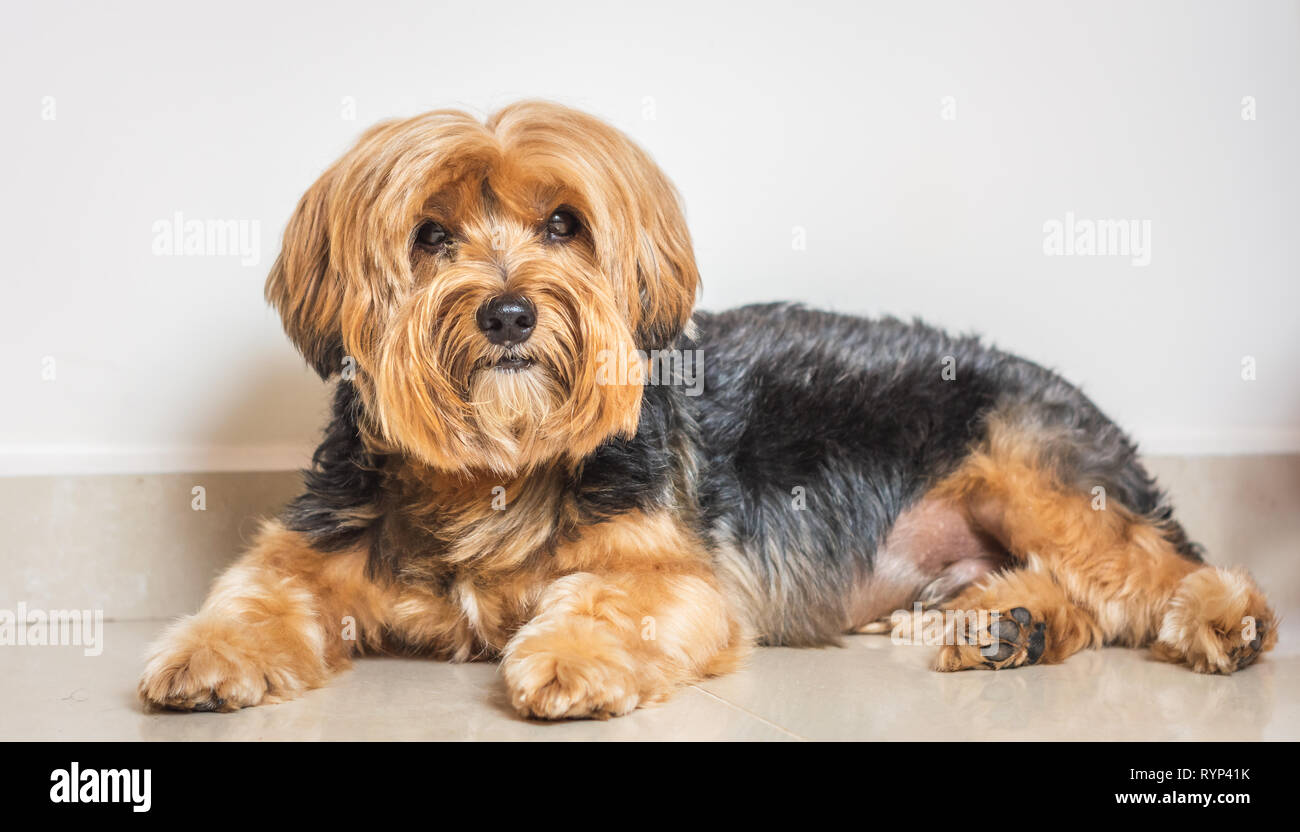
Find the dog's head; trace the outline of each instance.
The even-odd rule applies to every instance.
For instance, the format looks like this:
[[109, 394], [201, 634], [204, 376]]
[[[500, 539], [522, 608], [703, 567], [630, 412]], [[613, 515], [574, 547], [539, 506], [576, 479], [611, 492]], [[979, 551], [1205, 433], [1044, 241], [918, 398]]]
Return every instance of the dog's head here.
[[609, 437], [636, 432], [642, 385], [608, 377], [602, 370], [671, 343], [689, 322], [699, 280], [676, 190], [649, 157], [621, 132], [588, 115], [552, 103], [524, 102], [505, 108], [483, 123], [459, 111], [438, 111], [373, 127], [306, 192], [288, 225], [281, 253], [267, 280], [266, 293], [281, 315], [286, 331], [311, 365], [325, 378], [347, 369], [362, 394], [368, 422], [387, 444], [443, 470], [488, 469], [511, 474], [557, 459], [581, 459]]

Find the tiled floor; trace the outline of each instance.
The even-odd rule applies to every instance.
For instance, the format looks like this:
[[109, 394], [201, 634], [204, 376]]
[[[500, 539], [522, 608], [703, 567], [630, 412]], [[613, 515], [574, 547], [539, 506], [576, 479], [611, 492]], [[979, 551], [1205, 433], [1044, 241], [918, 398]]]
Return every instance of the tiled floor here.
[[1208, 677], [1153, 661], [1142, 651], [1115, 648], [1077, 655], [1063, 665], [998, 672], [935, 673], [927, 669], [931, 648], [895, 646], [884, 636], [852, 636], [843, 648], [812, 650], [761, 648], [744, 671], [686, 689], [665, 705], [606, 722], [537, 723], [521, 720], [508, 708], [495, 664], [451, 665], [425, 659], [365, 658], [331, 685], [293, 702], [223, 714], [144, 714], [133, 697], [144, 645], [164, 626], [162, 622], [107, 623], [102, 656], [87, 657], [76, 647], [4, 649], [0, 658], [0, 739], [227, 740], [698, 740], [1080, 739], [1085, 740], [1300, 739], [1300, 630], [1286, 626], [1279, 649], [1254, 666], [1231, 677]]

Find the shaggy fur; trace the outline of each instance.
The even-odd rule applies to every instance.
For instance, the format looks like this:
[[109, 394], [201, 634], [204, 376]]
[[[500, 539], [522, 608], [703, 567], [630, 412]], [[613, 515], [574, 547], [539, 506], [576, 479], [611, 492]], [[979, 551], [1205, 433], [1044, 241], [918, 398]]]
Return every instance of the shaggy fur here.
[[[942, 645], [936, 669], [1001, 668], [1063, 660], [1077, 650], [1104, 644], [1152, 645], [1160, 658], [1223, 674], [1251, 663], [1277, 640], [1274, 615], [1248, 575], [1205, 566], [1126, 436], [1072, 385], [1031, 362], [917, 323], [853, 318], [783, 304], [691, 315], [699, 278], [676, 192], [646, 154], [610, 126], [558, 105], [524, 101], [481, 123], [460, 112], [442, 111], [374, 127], [306, 193], [293, 218], [266, 287], [290, 337], [322, 377], [338, 379], [332, 417], [300, 495], [219, 582], [201, 611], [169, 631], [155, 647], [139, 689], [150, 706], [224, 710], [285, 699], [317, 685], [364, 650], [416, 650], [455, 660], [499, 659], [512, 702], [523, 715], [547, 718], [606, 717], [662, 700], [682, 684], [735, 667], [752, 644], [832, 644], [845, 632], [881, 630], [880, 622], [916, 601], [993, 615], [979, 638]], [[506, 293], [528, 299], [536, 319], [523, 339], [489, 338], [480, 311]], [[703, 387], [685, 384], [678, 358], [699, 362]]]

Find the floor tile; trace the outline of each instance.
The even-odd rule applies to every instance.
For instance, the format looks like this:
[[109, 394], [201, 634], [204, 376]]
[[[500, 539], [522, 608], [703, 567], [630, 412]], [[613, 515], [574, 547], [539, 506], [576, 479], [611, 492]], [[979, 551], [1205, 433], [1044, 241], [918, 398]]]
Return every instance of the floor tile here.
[[202, 740], [788, 740], [790, 735], [700, 690], [687, 688], [667, 704], [612, 721], [525, 722], [509, 709], [496, 664], [456, 665], [424, 659], [365, 658], [326, 687], [292, 702], [222, 714], [144, 714], [134, 696], [145, 645], [163, 628], [164, 622], [106, 623], [103, 655], [88, 658], [78, 647], [0, 647], [0, 739]]
[[1157, 662], [1144, 650], [1117, 648], [1083, 652], [1056, 666], [1039, 666], [999, 672], [938, 673], [929, 669], [934, 647], [894, 645], [887, 636], [855, 636], [846, 639], [843, 647], [818, 649], [769, 648], [758, 650], [745, 670], [703, 683], [702, 688], [762, 719], [804, 738], [826, 740], [1048, 740], [1294, 740], [1300, 737], [1300, 657], [1294, 646], [1300, 631], [1287, 625], [1281, 639], [1283, 646], [1253, 666], [1230, 677], [1198, 675], [1182, 667]]

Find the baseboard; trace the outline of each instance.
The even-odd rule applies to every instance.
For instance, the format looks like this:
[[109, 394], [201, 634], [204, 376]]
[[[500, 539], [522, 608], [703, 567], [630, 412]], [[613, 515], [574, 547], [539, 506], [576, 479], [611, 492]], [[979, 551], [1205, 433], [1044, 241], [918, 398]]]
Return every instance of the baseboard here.
[[119, 474], [157, 474], [203, 472], [270, 472], [299, 470], [309, 464], [316, 439], [303, 442], [254, 445], [193, 447], [111, 448], [88, 446], [42, 446], [18, 448], [0, 446], [0, 477], [57, 475], [68, 476]]
[[[0, 609], [10, 609], [21, 600], [33, 608], [102, 610], [106, 619], [123, 620], [177, 616], [197, 609], [213, 578], [247, 546], [263, 518], [274, 516], [302, 487], [296, 471], [252, 471], [22, 476], [0, 477], [0, 508], [5, 530], [5, 568], [0, 571]], [[1245, 455], [1241, 456], [1151, 456], [1146, 462], [1172, 497], [1178, 517], [1194, 539], [1206, 546], [1211, 562], [1244, 566], [1252, 570], [1280, 608], [1300, 608], [1300, 558], [1294, 557], [1300, 531], [1300, 455]]]
[[1211, 430], [1186, 430], [1164, 429], [1148, 431], [1135, 431], [1133, 435], [1140, 437], [1139, 446], [1144, 454], [1151, 457], [1166, 456], [1227, 457], [1231, 456], [1300, 454], [1300, 430], [1288, 428], [1266, 429]]
[[[299, 470], [309, 463], [316, 439], [310, 436], [305, 442], [250, 445], [187, 447], [115, 447], [60, 445], [21, 447], [0, 445], [0, 477], [103, 475], [108, 474], [152, 474], [206, 472], [270, 472]], [[1246, 429], [1226, 431], [1156, 429], [1134, 433], [1141, 438], [1139, 448], [1148, 456], [1220, 457], [1300, 454], [1300, 429]]]

